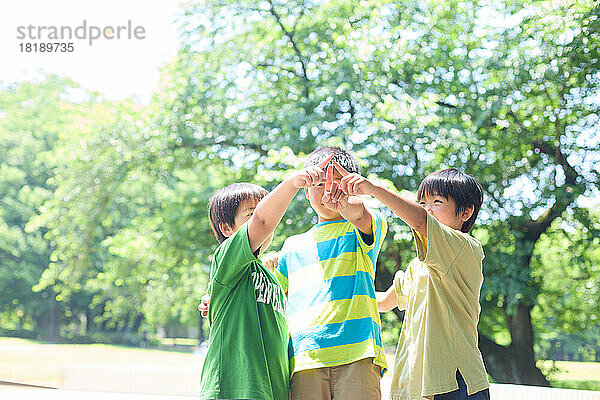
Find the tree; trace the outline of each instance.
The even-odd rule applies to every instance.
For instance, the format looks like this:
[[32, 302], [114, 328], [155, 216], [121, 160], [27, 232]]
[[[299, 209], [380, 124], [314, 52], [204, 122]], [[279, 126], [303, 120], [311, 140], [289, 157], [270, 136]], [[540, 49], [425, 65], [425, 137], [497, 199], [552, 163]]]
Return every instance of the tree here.
[[536, 309], [532, 311], [532, 319], [538, 335], [544, 339], [537, 351], [544, 352], [552, 359], [567, 359], [576, 353], [581, 357], [585, 356], [581, 350], [587, 350], [587, 361], [600, 361], [600, 335], [597, 328], [600, 315], [600, 306], [596, 300], [600, 290], [600, 247], [600, 232], [599, 211], [596, 207], [590, 214], [591, 219], [584, 226], [580, 221], [582, 217], [576, 218], [568, 213], [565, 218], [558, 218], [538, 242], [531, 262], [533, 279], [540, 282], [541, 288]]
[[[475, 233], [484, 241], [487, 256], [481, 346], [490, 372], [497, 381], [548, 385], [535, 365], [532, 315], [541, 287], [531, 273], [531, 259], [537, 242], [557, 218], [571, 211], [585, 220], [586, 209], [577, 205], [578, 198], [591, 194], [598, 183], [598, 153], [595, 146], [598, 103], [594, 98], [598, 84], [598, 7], [591, 2], [578, 2], [547, 10], [541, 2], [485, 4], [478, 2], [362, 2], [359, 6], [336, 1], [323, 4], [299, 2], [245, 2], [200, 3], [188, 13], [209, 16], [198, 26], [189, 26], [188, 45], [182, 52], [179, 79], [187, 82], [185, 94], [174, 101], [182, 127], [175, 129], [183, 138], [193, 136], [192, 144], [218, 143], [218, 150], [239, 148], [262, 161], [268, 148], [289, 145], [294, 152], [302, 152], [335, 137], [369, 162], [369, 170], [390, 179], [397, 187], [414, 190], [421, 177], [438, 168], [456, 166], [480, 178], [487, 192], [482, 218], [486, 224]], [[502, 321], [510, 336], [509, 346], [496, 343], [496, 321]], [[196, 120], [188, 104], [206, 103], [208, 112]], [[235, 29], [229, 29], [224, 16], [240, 19]], [[216, 116], [209, 111], [220, 103], [222, 108]]]
[[52, 197], [43, 206], [44, 212], [29, 224], [34, 228], [47, 228], [46, 238], [56, 244], [50, 262], [35, 289], [42, 290], [52, 285], [59, 293], [59, 300], [70, 305], [73, 295], [83, 291], [91, 294], [91, 304], [97, 329], [117, 332], [123, 337], [139, 332], [143, 322], [154, 328], [174, 319], [187, 324], [194, 319], [201, 323], [196, 307], [205, 287], [210, 253], [215, 244], [204, 208], [212, 192], [222, 185], [224, 169], [222, 164], [209, 158], [200, 161], [175, 136], [163, 135], [157, 124], [168, 123], [168, 118], [161, 120], [165, 113], [157, 113], [156, 122], [148, 115], [154, 115], [152, 106], [138, 106], [129, 102], [98, 103], [68, 129], [60, 143], [48, 156], [52, 163], [56, 188]]
[[60, 322], [65, 320], [65, 307], [56, 302], [52, 285], [39, 293], [31, 290], [48, 264], [53, 244], [44, 239], [45, 229], [39, 228], [27, 229], [28, 222], [37, 215], [42, 204], [52, 196], [54, 186], [51, 181], [53, 174], [50, 166], [42, 155], [57, 146], [61, 132], [78, 113], [75, 98], [82, 92], [72, 81], [54, 76], [48, 76], [40, 82], [15, 84], [4, 87], [0, 93], [0, 208], [0, 297], [2, 320], [4, 326], [18, 329], [35, 330], [41, 336], [54, 340], [58, 338]]
[[[598, 111], [599, 47], [598, 6], [589, 0], [547, 9], [542, 2], [421, 1], [417, 2], [366, 1], [356, 4], [336, 0], [327, 3], [258, 1], [193, 2], [186, 11], [184, 45], [174, 62], [163, 71], [163, 80], [150, 108], [132, 111], [129, 106], [117, 118], [103, 112], [86, 126], [83, 149], [76, 139], [58, 151], [57, 190], [40, 221], [56, 244], [55, 259], [42, 281], [66, 280], [65, 291], [78, 285], [111, 294], [107, 304], [121, 316], [135, 313], [131, 304], [141, 304], [145, 318], [184, 317], [200, 296], [190, 282], [205, 280], [207, 258], [215, 246], [205, 219], [205, 205], [213, 189], [235, 181], [254, 181], [270, 188], [309, 151], [324, 143], [343, 145], [360, 157], [364, 171], [391, 181], [397, 188], [415, 191], [423, 177], [439, 168], [458, 167], [477, 177], [485, 187], [486, 200], [475, 235], [482, 240], [486, 253], [480, 345], [490, 373], [497, 381], [546, 385], [547, 381], [535, 365], [536, 305], [545, 298], [545, 277], [538, 274], [536, 249], [559, 218], [588, 227], [592, 218], [579, 200], [598, 189]], [[388, 287], [395, 271], [411, 257], [410, 230], [393, 218], [390, 224], [392, 242], [385, 244], [378, 269], [378, 288]], [[280, 231], [284, 234], [301, 232], [314, 218], [305, 202], [295, 202]], [[78, 223], [69, 227], [59, 223], [65, 216]]]

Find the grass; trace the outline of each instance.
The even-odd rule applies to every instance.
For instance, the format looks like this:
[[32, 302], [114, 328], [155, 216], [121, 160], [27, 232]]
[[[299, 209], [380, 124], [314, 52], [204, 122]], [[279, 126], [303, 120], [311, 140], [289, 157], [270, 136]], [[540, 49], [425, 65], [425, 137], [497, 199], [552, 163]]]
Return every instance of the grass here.
[[550, 379], [551, 387], [574, 389], [593, 390], [600, 391], [600, 363], [588, 362], [556, 361], [555, 363], [557, 370], [552, 371], [552, 361], [538, 361], [538, 367], [545, 371], [551, 370]]
[[552, 387], [558, 388], [571, 389], [587, 390], [594, 391], [600, 391], [600, 380], [551, 380], [550, 382]]
[[133, 367], [154, 365], [164, 367], [174, 367], [196, 369], [200, 369], [203, 361], [202, 357], [194, 354], [151, 349], [143, 349], [101, 344], [83, 345], [44, 343], [26, 339], [6, 338], [0, 338], [0, 381], [7, 381], [54, 387], [58, 387], [60, 383], [62, 366], [69, 364], [93, 364], [127, 366]]
[[[151, 349], [142, 349], [111, 345], [94, 344], [90, 345], [45, 343], [32, 340], [0, 337], [0, 381], [7, 381], [54, 387], [58, 387], [60, 383], [62, 366], [69, 364], [93, 364], [137, 367], [158, 366], [200, 370], [203, 360], [202, 356], [181, 352]], [[600, 390], [600, 363], [558, 361], [554, 364], [558, 368], [551, 373], [551, 385], [555, 387], [575, 389]], [[552, 361], [542, 361], [537, 365], [546, 371], [552, 368]], [[391, 371], [393, 367], [394, 353], [390, 351], [385, 353]]]

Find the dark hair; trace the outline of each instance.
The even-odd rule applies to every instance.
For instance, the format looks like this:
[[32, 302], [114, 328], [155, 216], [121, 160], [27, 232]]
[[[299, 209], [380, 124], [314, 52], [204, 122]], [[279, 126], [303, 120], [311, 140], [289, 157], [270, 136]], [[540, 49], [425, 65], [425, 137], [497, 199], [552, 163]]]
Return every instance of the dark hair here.
[[243, 202], [250, 199], [260, 200], [268, 193], [265, 189], [257, 185], [249, 183], [234, 183], [215, 192], [210, 199], [208, 206], [208, 211], [210, 223], [215, 236], [218, 242], [221, 243], [227, 238], [222, 232], [219, 224], [224, 223], [231, 227], [235, 225], [235, 216], [239, 206]]
[[304, 162], [304, 166], [307, 167], [319, 164], [333, 153], [334, 155], [333, 159], [350, 173], [358, 173], [359, 171], [357, 159], [349, 152], [341, 148], [337, 147], [324, 146], [316, 149], [307, 156]]
[[425, 196], [432, 196], [437, 195], [446, 198], [451, 198], [456, 204], [457, 209], [455, 213], [459, 214], [465, 210], [473, 207], [473, 213], [471, 217], [462, 224], [461, 231], [466, 233], [470, 231], [476, 220], [483, 201], [483, 190], [480, 184], [475, 178], [456, 169], [448, 169], [437, 171], [427, 176], [421, 183], [418, 189], [417, 198], [419, 201]]

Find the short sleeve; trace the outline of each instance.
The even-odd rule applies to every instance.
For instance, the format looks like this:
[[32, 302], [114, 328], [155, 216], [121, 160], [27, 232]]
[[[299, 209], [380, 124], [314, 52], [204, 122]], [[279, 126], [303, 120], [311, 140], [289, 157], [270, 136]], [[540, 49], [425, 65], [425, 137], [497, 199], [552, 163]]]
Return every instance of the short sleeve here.
[[404, 310], [407, 308], [410, 289], [412, 281], [412, 268], [410, 264], [406, 271], [401, 270], [397, 271], [394, 277], [393, 283], [397, 299], [398, 306], [399, 310]]
[[251, 263], [258, 260], [251, 250], [248, 235], [248, 223], [246, 222], [230, 237], [225, 240], [217, 249], [214, 256], [211, 271], [211, 280], [215, 280], [224, 286], [234, 286], [244, 269]]
[[434, 269], [444, 274], [447, 274], [457, 257], [464, 249], [468, 242], [467, 234], [453, 229], [439, 222], [429, 213], [427, 213], [427, 237], [425, 237], [417, 231], [413, 230], [417, 252], [418, 259], [423, 262], [430, 268]]
[[358, 228], [354, 227], [359, 243], [361, 249], [366, 253], [372, 254], [374, 257], [376, 259], [382, 244], [383, 239], [384, 239], [387, 232], [387, 223], [382, 214], [377, 211], [373, 210], [368, 210], [371, 215], [372, 222], [373, 240], [371, 244], [366, 244], [363, 239], [362, 235]]

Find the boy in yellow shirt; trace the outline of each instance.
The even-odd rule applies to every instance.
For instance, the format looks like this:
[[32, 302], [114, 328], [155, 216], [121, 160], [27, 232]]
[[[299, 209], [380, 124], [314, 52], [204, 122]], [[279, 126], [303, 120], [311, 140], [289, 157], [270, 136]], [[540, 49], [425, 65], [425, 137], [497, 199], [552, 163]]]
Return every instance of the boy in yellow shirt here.
[[397, 349], [391, 387], [391, 399], [480, 400], [489, 399], [488, 380], [482, 357], [477, 345], [477, 326], [480, 312], [479, 297], [483, 280], [482, 265], [484, 255], [481, 243], [468, 234], [476, 219], [483, 200], [482, 187], [474, 178], [455, 169], [447, 169], [430, 174], [421, 183], [417, 193], [418, 204], [380, 186], [357, 174], [348, 173], [340, 165], [334, 164], [342, 176], [340, 188], [349, 195], [370, 195], [381, 201], [412, 228], [418, 253], [406, 270], [397, 272], [392, 286], [385, 292], [377, 293], [379, 311], [387, 311], [397, 306], [406, 311]]

